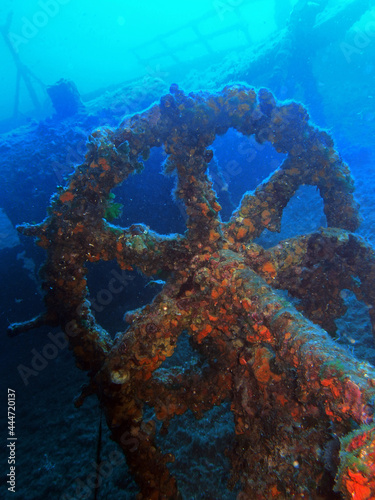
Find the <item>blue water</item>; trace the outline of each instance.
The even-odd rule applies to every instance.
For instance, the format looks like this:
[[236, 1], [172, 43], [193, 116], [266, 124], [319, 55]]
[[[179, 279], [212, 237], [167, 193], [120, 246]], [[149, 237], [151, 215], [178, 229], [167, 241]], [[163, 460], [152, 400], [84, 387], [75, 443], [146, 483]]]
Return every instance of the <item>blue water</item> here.
[[[278, 99], [302, 101], [315, 124], [329, 131], [340, 154], [350, 166], [355, 182], [355, 195], [363, 219], [357, 233], [375, 245], [375, 159], [373, 141], [375, 130], [375, 8], [362, 1], [316, 0], [195, 0], [180, 3], [169, 0], [139, 2], [70, 0], [3, 0], [0, 9], [0, 68], [0, 259], [1, 391], [4, 406], [7, 387], [16, 390], [17, 475], [15, 493], [8, 491], [7, 428], [3, 411], [0, 497], [21, 500], [94, 498], [93, 478], [100, 411], [95, 398], [88, 398], [79, 411], [71, 403], [88, 377], [76, 367], [71, 353], [65, 346], [50, 354], [42, 349], [59, 330], [42, 327], [13, 338], [6, 337], [8, 324], [27, 320], [43, 311], [43, 294], [38, 273], [46, 252], [15, 230], [16, 224], [40, 222], [45, 218], [51, 197], [84, 158], [88, 135], [99, 126], [116, 127], [126, 114], [140, 112], [165, 95], [174, 82], [184, 91], [215, 90], [237, 80], [252, 86], [269, 88]], [[165, 453], [173, 453], [177, 459], [171, 467], [184, 499], [235, 499], [240, 485], [230, 492], [226, 487], [231, 467], [225, 452], [234, 436], [234, 420], [228, 403], [210, 410], [199, 422], [189, 412], [172, 420], [168, 435], [158, 437], [157, 443]], [[227, 221], [246, 190], [253, 190], [277, 168], [285, 157], [268, 143], [261, 145], [232, 129], [213, 141], [214, 158], [209, 169], [222, 209], [222, 220]], [[162, 148], [153, 149], [143, 171], [113, 191], [124, 210], [115, 223], [124, 227], [142, 222], [161, 234], [183, 233], [187, 227], [184, 209], [171, 195], [176, 179], [160, 174], [166, 156]], [[104, 304], [104, 292], [114, 267], [110, 262], [95, 267], [91, 264], [88, 283], [97, 321], [113, 335], [124, 328], [124, 312], [148, 304], [162, 287], [163, 276], [153, 277], [161, 282], [148, 285], [151, 279], [134, 270], [127, 275], [131, 285]], [[285, 210], [280, 234], [265, 231], [256, 242], [268, 248], [283, 239], [315, 231], [327, 223], [317, 189], [305, 186], [299, 189]], [[374, 364], [375, 353], [368, 307], [349, 291], [343, 291], [347, 311], [337, 322], [336, 340], [351, 353]], [[135, 499], [138, 488], [104, 425], [101, 455], [110, 463], [108, 474], [101, 479], [97, 499]], [[176, 358], [171, 361], [177, 366], [205, 365], [182, 334]], [[69, 81], [77, 100], [60, 90], [51, 98], [57, 81]]]

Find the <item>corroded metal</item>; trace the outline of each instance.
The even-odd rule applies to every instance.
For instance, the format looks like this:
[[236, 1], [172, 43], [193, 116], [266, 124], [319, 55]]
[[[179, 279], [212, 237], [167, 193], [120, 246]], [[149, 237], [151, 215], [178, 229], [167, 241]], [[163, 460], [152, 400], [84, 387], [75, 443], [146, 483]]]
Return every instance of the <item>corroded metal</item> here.
[[[369, 499], [375, 496], [375, 444], [373, 421], [373, 400], [375, 393], [375, 369], [355, 359], [333, 341], [322, 327], [333, 333], [336, 319], [346, 310], [340, 294], [342, 289], [349, 289], [370, 306], [374, 306], [375, 259], [373, 250], [354, 233], [359, 221], [349, 168], [338, 155], [328, 134], [311, 125], [306, 111], [299, 103], [277, 103], [269, 91], [231, 85], [216, 93], [200, 92], [186, 95], [174, 84], [167, 96], [142, 113], [125, 118], [118, 129], [100, 129], [91, 135], [85, 162], [76, 168], [65, 189], [61, 189], [52, 200], [48, 217], [39, 225], [22, 225], [21, 233], [39, 238], [37, 243], [48, 251], [42, 273], [47, 313], [26, 323], [10, 326], [11, 335], [45, 323], [64, 327], [79, 366], [90, 371], [91, 385], [83, 395], [96, 392], [100, 397], [113, 438], [120, 444], [140, 489], [139, 499], [180, 498], [176, 483], [166, 465], [174, 457], [164, 456], [155, 444], [156, 422], [144, 420], [144, 404], [152, 406], [165, 431], [171, 418], [190, 409], [197, 416], [228, 399], [235, 419], [236, 438], [230, 453], [232, 464], [231, 488], [240, 480], [243, 498], [329, 498], [334, 486], [346, 498]], [[143, 166], [140, 157], [147, 158], [152, 147], [164, 146], [167, 156], [164, 171], [178, 175], [175, 195], [185, 203], [188, 229], [184, 235], [160, 236], [140, 223], [125, 229], [108, 223], [104, 218], [112, 189]], [[230, 127], [247, 136], [254, 135], [259, 144], [268, 141], [287, 157], [279, 168], [252, 193], [247, 193], [227, 223], [220, 221], [220, 206], [206, 169], [213, 153], [209, 148], [217, 135], [225, 134]], [[162, 271], [170, 274], [167, 282], [151, 304], [127, 314], [129, 328], [112, 339], [92, 315], [86, 283], [86, 262], [116, 260], [122, 271], [135, 266], [150, 277]], [[283, 210], [298, 188], [305, 184], [316, 186], [322, 197], [329, 228], [283, 242], [267, 251], [253, 241], [264, 229], [278, 232]], [[187, 331], [192, 345], [207, 358], [208, 368], [205, 372], [157, 370], [174, 351], [181, 332]], [[278, 287], [298, 299], [298, 310], [274, 289]]]

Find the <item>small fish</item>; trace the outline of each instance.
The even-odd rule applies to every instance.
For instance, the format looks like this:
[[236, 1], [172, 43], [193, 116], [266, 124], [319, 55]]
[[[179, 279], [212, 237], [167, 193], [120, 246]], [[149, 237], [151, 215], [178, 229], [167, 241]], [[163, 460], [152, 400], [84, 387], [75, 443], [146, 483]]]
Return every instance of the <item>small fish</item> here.
[[166, 281], [162, 280], [158, 279], [160, 280], [152, 280], [148, 282], [145, 286], [146, 287], [150, 285], [156, 286], [154, 285], [160, 285], [162, 286], [166, 284]]

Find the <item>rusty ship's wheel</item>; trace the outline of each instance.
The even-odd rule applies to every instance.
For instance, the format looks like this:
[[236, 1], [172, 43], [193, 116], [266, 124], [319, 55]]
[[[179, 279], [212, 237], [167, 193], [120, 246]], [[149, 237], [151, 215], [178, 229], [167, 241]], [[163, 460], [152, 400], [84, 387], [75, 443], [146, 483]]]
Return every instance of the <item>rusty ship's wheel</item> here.
[[[372, 402], [375, 392], [375, 371], [367, 363], [360, 363], [332, 341], [323, 328], [334, 332], [336, 319], [346, 310], [340, 292], [347, 288], [368, 305], [375, 306], [375, 262], [373, 249], [353, 233], [359, 222], [349, 169], [337, 154], [327, 133], [312, 126], [305, 108], [295, 103], [278, 104], [268, 90], [256, 91], [243, 85], [231, 85], [216, 93], [202, 92], [186, 95], [173, 84], [169, 93], [146, 111], [126, 118], [116, 130], [102, 128], [91, 135], [85, 162], [76, 168], [67, 186], [54, 196], [47, 219], [38, 225], [22, 225], [21, 233], [37, 237], [48, 256], [42, 271], [46, 312], [30, 321], [10, 326], [11, 335], [44, 324], [63, 326], [80, 367], [90, 372], [91, 386], [85, 390], [100, 396], [113, 437], [121, 446], [144, 499], [179, 498], [178, 488], [166, 464], [172, 457], [164, 456], [155, 444], [156, 422], [143, 420], [144, 402], [153, 407], [165, 431], [171, 418], [190, 409], [197, 415], [229, 399], [235, 420], [236, 439], [230, 452], [232, 464], [231, 488], [240, 479], [243, 498], [328, 498], [335, 479], [325, 466], [322, 451], [332, 438], [332, 425], [341, 443], [335, 487], [346, 498], [373, 498], [375, 494], [375, 437]], [[163, 146], [167, 155], [164, 171], [177, 174], [176, 196], [185, 204], [188, 228], [184, 235], [161, 236], [139, 223], [126, 228], [110, 225], [104, 218], [112, 189], [142, 167], [152, 148]], [[209, 148], [217, 136], [225, 133], [232, 127], [245, 136], [254, 136], [258, 143], [269, 142], [286, 157], [280, 167], [252, 193], [246, 193], [227, 223], [220, 220], [220, 206], [206, 169], [214, 153]], [[136, 267], [150, 277], [162, 271], [170, 274], [166, 284], [150, 305], [128, 314], [129, 329], [113, 338], [97, 323], [91, 311], [86, 281], [86, 263], [115, 259], [122, 270]], [[286, 241], [267, 251], [253, 242], [264, 230], [279, 231], [283, 210], [301, 185], [315, 185], [323, 199], [328, 228]], [[208, 369], [201, 373], [189, 368], [180, 373], [160, 371], [164, 360], [174, 353], [179, 335], [187, 330], [192, 345], [208, 359]], [[298, 299], [298, 311], [272, 288], [284, 289]], [[374, 308], [369, 311], [374, 322]]]

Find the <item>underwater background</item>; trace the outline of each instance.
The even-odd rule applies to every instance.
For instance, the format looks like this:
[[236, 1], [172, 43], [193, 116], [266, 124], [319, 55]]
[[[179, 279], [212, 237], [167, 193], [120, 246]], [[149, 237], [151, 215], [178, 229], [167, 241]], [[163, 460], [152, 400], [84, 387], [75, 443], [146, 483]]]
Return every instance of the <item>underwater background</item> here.
[[[43, 221], [52, 195], [85, 156], [87, 139], [92, 130], [104, 126], [116, 127], [125, 115], [144, 110], [166, 93], [174, 82], [185, 91], [216, 90], [232, 82], [244, 82], [249, 86], [269, 88], [278, 100], [293, 99], [305, 105], [314, 124], [329, 131], [342, 158], [348, 163], [355, 181], [355, 199], [359, 203], [362, 222], [357, 232], [375, 245], [375, 159], [373, 141], [375, 130], [375, 2], [362, 0], [280, 0], [210, 0], [141, 2], [68, 0], [3, 0], [0, 7], [2, 77], [0, 81], [0, 262], [1, 394], [6, 395], [8, 386], [16, 391], [17, 474], [16, 493], [7, 492], [6, 418], [2, 411], [1, 498], [31, 499], [132, 499], [139, 489], [128, 472], [125, 460], [103, 425], [101, 457], [113, 457], [98, 489], [91, 486], [95, 471], [100, 411], [96, 398], [88, 398], [79, 410], [72, 404], [87, 376], [75, 366], [72, 354], [65, 346], [49, 359], [41, 355], [48, 339], [59, 330], [43, 327], [10, 339], [6, 333], [10, 323], [28, 320], [44, 309], [39, 269], [45, 258], [45, 252], [15, 230], [17, 224]], [[159, 438], [158, 446], [176, 456], [171, 467], [184, 499], [235, 499], [239, 491], [226, 489], [231, 467], [225, 454], [235, 431], [229, 403], [214, 408], [198, 421], [188, 412], [172, 420], [167, 434]], [[115, 189], [114, 223], [125, 227], [140, 221], [161, 234], [182, 233], [186, 230], [184, 211], [171, 195], [175, 180], [160, 173], [165, 154], [161, 148], [154, 148], [143, 172]], [[249, 141], [233, 129], [215, 139], [210, 171], [222, 208], [222, 219], [227, 220], [246, 190], [252, 190], [278, 167], [284, 157], [268, 145]], [[113, 263], [101, 263], [89, 276], [88, 284], [98, 322], [112, 334], [125, 329], [124, 313], [150, 302], [164, 283], [129, 271], [129, 284], [106, 303], [101, 293], [115, 269]], [[283, 214], [281, 233], [264, 232], [256, 242], [268, 248], [284, 238], [311, 232], [327, 224], [318, 190], [305, 186], [298, 191]], [[337, 341], [360, 359], [375, 363], [375, 350], [368, 308], [349, 291], [343, 292], [347, 311], [337, 322]], [[196, 356], [183, 336], [180, 347], [180, 365]]]

